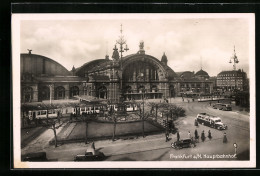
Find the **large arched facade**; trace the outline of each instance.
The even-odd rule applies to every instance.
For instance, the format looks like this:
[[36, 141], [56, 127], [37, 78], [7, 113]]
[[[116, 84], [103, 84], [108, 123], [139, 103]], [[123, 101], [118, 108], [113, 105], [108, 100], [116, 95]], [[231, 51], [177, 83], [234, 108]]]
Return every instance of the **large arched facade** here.
[[[186, 92], [211, 92], [212, 88], [210, 81], [202, 80], [196, 80], [192, 78], [187, 79], [178, 75], [167, 65], [168, 60], [165, 54], [163, 56], [161, 60], [146, 54], [144, 50], [140, 49], [140, 51], [135, 54], [131, 54], [121, 58], [117, 58], [109, 59], [107, 55], [104, 59], [97, 59], [86, 63], [80, 67], [76, 68], [73, 66], [71, 71], [66, 70], [62, 65], [46, 57], [33, 54], [21, 54], [21, 88], [22, 92], [21, 99], [22, 102], [31, 102], [51, 100], [71, 99], [77, 96], [86, 98], [88, 96], [105, 99], [107, 99], [111, 102], [117, 102], [121, 100], [136, 100], [144, 98], [148, 99], [152, 99], [174, 97]], [[206, 85], [207, 82], [210, 86]]]
[[[125, 58], [122, 63], [122, 86], [124, 94], [124, 98], [130, 100], [134, 99], [149, 98], [149, 99], [162, 98], [164, 95], [164, 89], [168, 89], [168, 86], [164, 84], [168, 81], [167, 76], [167, 72], [161, 62], [155, 58], [149, 55], [141, 54], [137, 54], [135, 55], [131, 55]], [[131, 91], [128, 90], [131, 86]]]

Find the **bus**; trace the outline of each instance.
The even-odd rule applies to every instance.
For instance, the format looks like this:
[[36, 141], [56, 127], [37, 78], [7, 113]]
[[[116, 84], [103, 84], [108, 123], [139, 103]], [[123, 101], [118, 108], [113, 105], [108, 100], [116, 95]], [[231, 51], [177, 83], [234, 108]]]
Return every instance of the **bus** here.
[[225, 111], [232, 111], [232, 108], [230, 104], [217, 103], [212, 106], [214, 108], [212, 109], [217, 109]]
[[220, 117], [216, 117], [208, 114], [206, 113], [199, 113], [195, 119], [198, 123], [203, 125], [206, 126], [220, 130], [225, 130], [227, 129], [227, 125], [223, 123]]

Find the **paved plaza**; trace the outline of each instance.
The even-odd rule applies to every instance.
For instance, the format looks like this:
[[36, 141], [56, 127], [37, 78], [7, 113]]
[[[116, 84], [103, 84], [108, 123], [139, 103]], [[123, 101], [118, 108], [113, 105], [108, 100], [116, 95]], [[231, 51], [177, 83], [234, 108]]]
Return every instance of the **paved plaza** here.
[[[165, 135], [163, 132], [156, 134], [148, 134], [145, 138], [141, 137], [126, 140], [120, 139], [113, 141], [111, 139], [101, 140], [96, 140], [95, 145], [97, 150], [102, 152], [107, 156], [106, 161], [161, 161], [188, 160], [212, 160], [212, 158], [206, 158], [215, 155], [234, 155], [234, 142], [238, 145], [236, 158], [230, 158], [227, 160], [249, 160], [249, 145], [250, 141], [249, 126], [249, 114], [246, 112], [241, 112], [235, 109], [234, 111], [222, 111], [214, 109], [209, 104], [209, 102], [188, 102], [186, 98], [183, 102], [181, 98], [171, 98], [168, 103], [173, 103], [182, 107], [186, 110], [185, 115], [187, 116], [178, 118], [175, 122], [175, 125], [178, 129], [180, 134], [180, 138], [188, 138], [188, 131], [190, 131], [192, 137], [196, 128], [200, 136], [203, 129], [207, 137], [208, 130], [210, 130], [213, 138], [210, 140], [206, 138], [205, 142], [199, 142], [195, 148], [185, 148], [178, 150], [176, 150], [171, 147], [171, 143], [177, 140], [176, 134], [170, 134], [170, 141], [165, 142]], [[36, 152], [45, 151], [47, 154], [47, 158], [51, 161], [73, 161], [75, 155], [80, 154], [84, 154], [89, 145], [82, 142], [59, 145], [56, 149], [55, 147], [48, 142], [53, 138], [53, 130], [48, 129], [32, 141], [26, 146], [22, 148], [22, 154], [30, 152]], [[194, 126], [194, 120], [197, 114], [202, 112], [221, 117], [223, 123], [227, 124], [228, 129], [224, 131], [220, 131], [206, 126], [200, 125], [197, 127]], [[223, 144], [223, 135], [226, 131], [228, 142]], [[61, 128], [57, 129], [57, 135], [63, 129]], [[159, 118], [157, 122], [162, 123], [162, 119]], [[214, 160], [221, 160], [221, 158], [214, 158]], [[97, 125], [95, 129], [99, 129]], [[67, 125], [64, 123], [63, 127]], [[74, 129], [77, 126], [73, 126]], [[134, 125], [133, 128], [137, 128]], [[192, 157], [199, 156], [196, 158]]]

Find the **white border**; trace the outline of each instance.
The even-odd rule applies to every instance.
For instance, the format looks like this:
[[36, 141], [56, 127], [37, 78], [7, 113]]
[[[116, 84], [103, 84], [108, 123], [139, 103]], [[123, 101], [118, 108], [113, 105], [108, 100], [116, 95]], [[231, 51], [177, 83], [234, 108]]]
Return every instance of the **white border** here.
[[[244, 13], [212, 14], [208, 13], [186, 14], [182, 13], [178, 14], [136, 14], [100, 14], [86, 13], [84, 14], [12, 14], [12, 61], [13, 105], [13, 128], [13, 154], [14, 168], [243, 168], [256, 167], [256, 144], [255, 101], [255, 15], [252, 13]], [[244, 18], [249, 20], [249, 56], [250, 60], [249, 65], [250, 91], [250, 161], [152, 161], [154, 162], [147, 161], [143, 162], [139, 161], [129, 162], [104, 162], [94, 163], [90, 162], [86, 163], [76, 162], [21, 162], [20, 155], [21, 157], [20, 138], [20, 64], [20, 22], [23, 20], [83, 20], [110, 19], [123, 19], [180, 19], [211, 18]]]

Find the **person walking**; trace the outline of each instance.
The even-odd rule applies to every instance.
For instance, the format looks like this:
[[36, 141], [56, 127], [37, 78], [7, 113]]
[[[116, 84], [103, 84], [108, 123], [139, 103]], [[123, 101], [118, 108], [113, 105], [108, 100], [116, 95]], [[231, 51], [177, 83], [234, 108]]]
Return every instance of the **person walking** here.
[[199, 138], [197, 129], [196, 128], [194, 133], [195, 137], [195, 141], [198, 142], [199, 142]]
[[208, 138], [211, 140], [212, 139], [211, 132], [209, 129], [208, 134]]
[[204, 129], [201, 134], [201, 138], [202, 142], [204, 142], [206, 137], [205, 136]]
[[227, 139], [226, 134], [224, 131], [223, 142], [223, 143], [227, 143]]
[[211, 100], [209, 103], [210, 107], [211, 105]]
[[177, 141], [181, 140], [180, 139], [180, 135], [178, 131], [177, 133]]
[[167, 129], [165, 133], [166, 138], [166, 142], [170, 141], [169, 140], [169, 130]]
[[198, 122], [196, 118], [195, 119], [194, 124], [197, 128], [198, 126]]
[[188, 138], [192, 139], [191, 138], [191, 134], [189, 130], [188, 132]]

